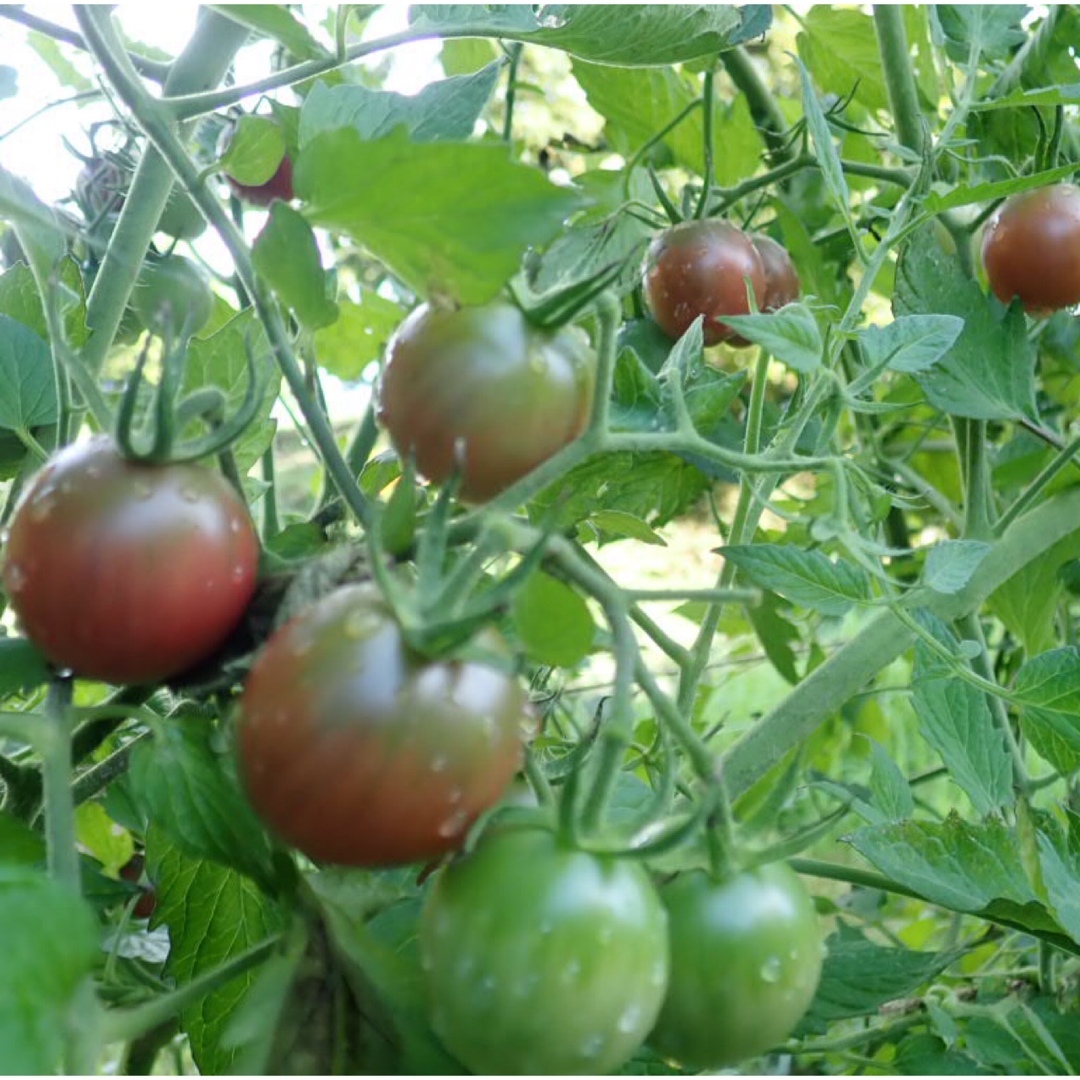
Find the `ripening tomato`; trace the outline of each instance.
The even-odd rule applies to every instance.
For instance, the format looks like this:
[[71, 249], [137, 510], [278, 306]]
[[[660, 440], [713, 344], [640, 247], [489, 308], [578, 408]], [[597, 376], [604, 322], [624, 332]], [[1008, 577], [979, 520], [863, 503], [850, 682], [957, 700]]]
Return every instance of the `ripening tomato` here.
[[228, 175], [227, 179], [230, 187], [242, 200], [256, 206], [267, 207], [276, 199], [290, 202], [294, 197], [292, 160], [285, 154], [273, 175], [262, 184], [252, 185], [243, 184]]
[[1015, 297], [1019, 298], [1025, 310], [1034, 315], [1046, 315], [1055, 310], [1080, 303], [1080, 188], [1072, 184], [1061, 183], [1010, 196], [995, 213], [984, 232], [982, 247], [982, 258], [991, 288], [998, 299], [1007, 304]]
[[661, 888], [660, 894], [670, 919], [671, 973], [667, 998], [648, 1043], [661, 1053], [695, 1069], [719, 1069], [767, 1051], [785, 1039], [805, 1013], [815, 993], [822, 965], [822, 943], [814, 903], [792, 870], [779, 862], [719, 880], [700, 870], [680, 874]]
[[580, 331], [567, 327], [552, 332], [533, 327], [514, 304], [500, 302], [482, 307], [444, 309], [425, 304], [411, 313], [396, 331], [388, 347], [379, 396], [380, 417], [400, 455], [414, 454], [418, 471], [432, 481], [443, 482], [456, 466], [456, 444], [461, 444], [462, 498], [484, 502], [514, 483], [579, 436], [588, 419], [595, 383], [595, 357]]
[[735, 332], [721, 321], [723, 315], [750, 314], [747, 291], [748, 282], [756, 299], [765, 296], [766, 276], [759, 251], [744, 232], [730, 223], [714, 219], [685, 221], [666, 230], [654, 239], [645, 256], [643, 272], [644, 295], [650, 314], [672, 340], [679, 339], [699, 316], [704, 316], [703, 335], [707, 347], [732, 338]]
[[757, 296], [759, 310], [763, 312], [774, 311], [798, 299], [800, 292], [800, 283], [797, 271], [788, 252], [781, 244], [764, 234], [756, 234], [751, 237], [751, 241], [761, 260], [765, 277], [765, 288], [763, 294]]
[[2, 575], [3, 585], [28, 637], [57, 665], [82, 676], [117, 683], [151, 683], [182, 672], [212, 654], [239, 622], [254, 591], [259, 549], [245, 502], [219, 473], [194, 464], [146, 465], [127, 461], [106, 436], [62, 449], [37, 473], [24, 492], [12, 519]]
[[426, 899], [420, 919], [421, 958], [427, 977], [434, 1029], [449, 1050], [476, 1074], [600, 1074], [618, 1069], [636, 1052], [655, 1020], [668, 982], [668, 945], [665, 913], [647, 873], [634, 861], [574, 850], [546, 829], [509, 827], [486, 833], [471, 853], [441, 871]]
[[278, 835], [313, 859], [346, 865], [375, 866], [429, 859], [457, 847], [478, 815], [496, 803], [520, 766], [522, 727], [532, 719], [527, 691], [507, 667], [505, 648], [495, 633], [484, 634], [472, 643], [476, 658], [431, 660], [412, 652], [378, 589], [369, 584], [340, 588], [288, 622], [270, 638], [251, 669], [242, 695], [238, 735], [240, 773], [254, 809]]

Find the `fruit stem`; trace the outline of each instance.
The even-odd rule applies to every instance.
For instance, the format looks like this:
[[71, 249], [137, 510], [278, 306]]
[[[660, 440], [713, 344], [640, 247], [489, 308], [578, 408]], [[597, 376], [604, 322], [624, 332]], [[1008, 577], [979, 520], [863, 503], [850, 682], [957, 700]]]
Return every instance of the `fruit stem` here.
[[702, 179], [702, 188], [694, 215], [694, 219], [701, 219], [705, 213], [714, 178], [713, 113], [715, 100], [714, 85], [715, 71], [711, 68], [705, 71], [701, 98], [703, 114], [703, 149], [704, 169]]
[[924, 152], [926, 140], [925, 128], [919, 105], [917, 86], [912, 68], [904, 21], [904, 9], [900, 6], [874, 4], [873, 19], [887, 92], [900, 143], [920, 155]]
[[48, 687], [44, 708], [45, 733], [36, 742], [41, 753], [48, 868], [53, 879], [76, 893], [80, 892], [80, 874], [75, 832], [75, 806], [70, 778], [72, 767], [72, 740], [71, 707], [73, 685], [71, 677], [56, 676]]

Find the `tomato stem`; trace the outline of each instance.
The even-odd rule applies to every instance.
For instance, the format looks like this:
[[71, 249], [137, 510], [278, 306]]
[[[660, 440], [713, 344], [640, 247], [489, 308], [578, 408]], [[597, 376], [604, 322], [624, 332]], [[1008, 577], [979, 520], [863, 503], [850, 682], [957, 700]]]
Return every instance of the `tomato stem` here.
[[47, 736], [37, 740], [41, 754], [48, 867], [53, 878], [76, 893], [80, 891], [80, 875], [75, 833], [74, 801], [70, 778], [72, 766], [71, 705], [73, 686], [71, 678], [58, 676], [51, 681], [46, 695], [44, 714]]

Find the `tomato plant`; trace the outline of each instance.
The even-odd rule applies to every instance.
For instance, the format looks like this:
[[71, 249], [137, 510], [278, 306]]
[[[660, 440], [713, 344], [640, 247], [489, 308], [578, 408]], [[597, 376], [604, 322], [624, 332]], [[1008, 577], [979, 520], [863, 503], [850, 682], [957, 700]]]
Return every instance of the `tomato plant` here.
[[11, 522], [2, 574], [4, 587], [27, 635], [58, 666], [86, 677], [117, 683], [145, 683], [178, 674], [211, 654], [240, 621], [254, 589], [259, 547], [245, 505], [221, 475], [196, 465], [143, 466], [123, 459], [109, 439], [98, 437], [64, 448], [37, 473], [24, 492]]
[[787, 1037], [808, 1008], [817, 987], [822, 961], [822, 941], [813, 902], [797, 877], [785, 864], [775, 863], [719, 881], [702, 870], [680, 874], [661, 888], [661, 897], [668, 913], [671, 939], [671, 973], [669, 989], [650, 1043], [659, 1051], [687, 1066], [714, 1069], [730, 1066], [771, 1049]]
[[667, 983], [668, 951], [665, 916], [654, 889], [642, 868], [632, 861], [592, 855], [565, 845], [548, 830], [506, 828], [485, 836], [474, 851], [441, 872], [425, 902], [420, 925], [422, 957], [428, 980], [435, 1029], [447, 1046], [472, 1071], [482, 1074], [598, 1074], [618, 1068], [635, 1053], [656, 1017]]
[[227, 177], [230, 188], [244, 201], [259, 207], [269, 206], [275, 199], [289, 201], [294, 198], [293, 177], [293, 168], [290, 156], [285, 155], [272, 176], [262, 184], [243, 184], [232, 177]]
[[499, 799], [520, 765], [523, 727], [529, 720], [528, 696], [507, 667], [499, 638], [486, 635], [476, 642], [477, 659], [428, 660], [411, 650], [398, 624], [373, 586], [357, 585], [337, 590], [282, 627], [261, 650], [244, 688], [238, 737], [241, 774], [253, 806], [278, 835], [313, 859], [350, 865], [383, 865], [431, 858], [457, 847], [475, 818]]
[[1080, 188], [1072, 184], [1056, 184], [1010, 196], [995, 213], [985, 229], [982, 244], [982, 258], [993, 293], [1005, 304], [1017, 296], [1028, 313], [1041, 315], [1080, 303]]
[[519, 309], [508, 303], [451, 310], [423, 304], [397, 330], [389, 344], [379, 392], [379, 415], [400, 455], [414, 455], [418, 471], [440, 483], [460, 464], [462, 497], [475, 501], [487, 500], [517, 481], [575, 439], [584, 428], [594, 394], [595, 359], [579, 331], [569, 328], [552, 332], [532, 327]]
[[755, 298], [764, 297], [766, 288], [766, 274], [759, 251], [744, 232], [728, 222], [712, 219], [687, 221], [667, 229], [654, 239], [646, 254], [643, 271], [643, 292], [650, 314], [671, 339], [680, 338], [698, 317], [704, 316], [703, 331], [705, 345], [712, 345], [733, 338], [735, 333], [721, 321], [722, 316], [750, 313], [747, 289], [752, 288]]
[[760, 310], [764, 312], [774, 311], [798, 299], [800, 291], [800, 283], [797, 270], [788, 252], [781, 244], [764, 234], [751, 235], [751, 242], [761, 260], [765, 279], [765, 288], [758, 300]]

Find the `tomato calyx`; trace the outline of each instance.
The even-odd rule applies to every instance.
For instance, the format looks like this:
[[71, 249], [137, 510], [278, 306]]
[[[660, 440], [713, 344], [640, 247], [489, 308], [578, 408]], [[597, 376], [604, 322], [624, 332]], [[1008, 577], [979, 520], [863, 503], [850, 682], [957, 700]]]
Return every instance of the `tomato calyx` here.
[[[144, 370], [152, 347], [149, 341], [142, 348], [122, 395], [116, 423], [116, 440], [124, 456], [131, 460], [152, 464], [193, 461], [219, 453], [238, 439], [254, 419], [263, 396], [264, 380], [259, 377], [250, 336], [245, 337], [245, 349], [247, 384], [243, 400], [231, 416], [225, 416], [226, 396], [218, 387], [203, 387], [180, 398], [189, 337], [189, 324], [184, 324], [178, 337], [166, 329], [160, 380], [140, 423], [136, 418], [144, 381]], [[207, 429], [206, 434], [177, 443], [177, 435], [194, 422], [202, 422]], [[151, 417], [150, 432], [145, 430]]]

